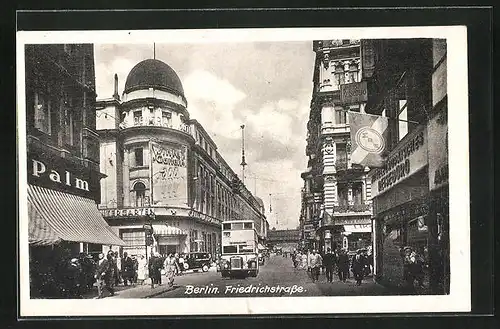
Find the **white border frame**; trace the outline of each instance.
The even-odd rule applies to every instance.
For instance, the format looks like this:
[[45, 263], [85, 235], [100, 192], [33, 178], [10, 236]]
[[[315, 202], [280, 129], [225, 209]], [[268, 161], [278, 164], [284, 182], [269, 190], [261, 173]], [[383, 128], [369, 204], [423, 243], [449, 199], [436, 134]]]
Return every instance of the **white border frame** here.
[[[17, 102], [19, 191], [19, 234], [20, 316], [87, 316], [148, 315], [230, 315], [340, 313], [401, 313], [424, 312], [467, 312], [471, 311], [470, 270], [470, 256], [469, 161], [468, 146], [468, 110], [467, 35], [465, 26], [437, 26], [432, 27], [336, 28], [239, 29], [195, 30], [176, 30], [90, 31], [63, 31], [17, 32]], [[33, 300], [29, 298], [28, 220], [27, 206], [27, 183], [26, 156], [25, 69], [24, 44], [72, 43], [111, 43], [118, 44], [151, 43], [166, 40], [170, 43], [202, 43], [256, 41], [309, 41], [316, 40], [345, 39], [416, 38], [447, 38], [447, 50], [448, 111], [453, 111], [449, 117], [449, 185], [450, 207], [450, 295], [436, 296], [385, 296], [307, 297], [202, 298], [150, 299], [52, 300]]]

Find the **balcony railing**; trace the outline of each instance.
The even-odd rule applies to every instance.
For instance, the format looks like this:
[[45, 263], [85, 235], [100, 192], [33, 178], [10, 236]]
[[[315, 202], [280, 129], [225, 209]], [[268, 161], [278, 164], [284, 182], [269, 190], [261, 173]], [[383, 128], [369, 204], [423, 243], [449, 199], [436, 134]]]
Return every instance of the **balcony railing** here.
[[334, 206], [333, 209], [334, 213], [340, 213], [359, 212], [363, 212], [370, 211], [371, 209], [371, 205], [367, 204], [355, 204], [351, 205], [344, 205]]

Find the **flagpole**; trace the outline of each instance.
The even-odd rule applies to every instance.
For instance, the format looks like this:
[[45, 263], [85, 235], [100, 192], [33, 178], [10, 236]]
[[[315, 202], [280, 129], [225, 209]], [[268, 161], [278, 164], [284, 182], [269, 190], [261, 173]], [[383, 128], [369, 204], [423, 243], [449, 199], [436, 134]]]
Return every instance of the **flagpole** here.
[[[348, 113], [352, 112], [353, 113], [364, 115], [374, 116], [379, 117], [381, 117], [381, 115], [372, 114], [368, 113], [362, 113], [354, 111], [342, 109], [338, 111], [343, 111]], [[403, 120], [395, 118], [385, 116], [390, 120], [395, 120], [397, 121], [410, 123], [415, 124], [420, 124], [420, 122], [418, 122], [410, 120]]]

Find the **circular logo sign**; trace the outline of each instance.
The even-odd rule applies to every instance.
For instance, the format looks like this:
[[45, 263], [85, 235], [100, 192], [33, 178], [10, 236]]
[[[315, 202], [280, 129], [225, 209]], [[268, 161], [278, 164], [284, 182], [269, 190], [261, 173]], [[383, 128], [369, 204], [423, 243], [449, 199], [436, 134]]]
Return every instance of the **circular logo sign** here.
[[355, 139], [358, 145], [364, 150], [370, 153], [380, 153], [384, 149], [385, 141], [383, 137], [379, 132], [374, 129], [370, 127], [362, 127], [356, 132]]

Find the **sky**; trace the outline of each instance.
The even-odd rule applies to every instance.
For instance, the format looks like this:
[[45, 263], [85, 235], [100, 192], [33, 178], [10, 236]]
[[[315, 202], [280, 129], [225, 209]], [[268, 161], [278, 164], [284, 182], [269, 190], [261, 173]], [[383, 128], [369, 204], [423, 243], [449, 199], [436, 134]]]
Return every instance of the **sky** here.
[[[162, 60], [174, 69], [182, 82], [191, 118], [199, 121], [217, 145], [218, 151], [237, 174], [241, 175], [241, 125], [245, 124], [245, 154], [248, 165], [245, 170], [245, 184], [250, 191], [264, 201], [270, 228], [283, 229], [297, 227], [300, 213], [301, 199], [300, 191], [303, 185], [300, 175], [306, 169], [307, 159], [305, 153], [307, 124], [311, 100], [314, 57], [312, 42], [295, 42], [190, 43], [186, 43], [155, 44], [156, 59]], [[114, 74], [118, 74], [118, 93], [122, 94], [128, 73], [140, 61], [153, 57], [153, 44], [94, 44], [97, 99], [111, 98], [113, 91]], [[273, 210], [269, 214], [270, 203]]]

